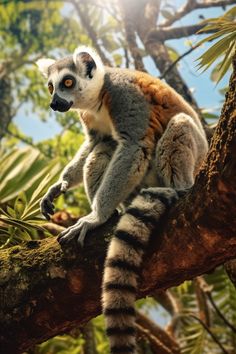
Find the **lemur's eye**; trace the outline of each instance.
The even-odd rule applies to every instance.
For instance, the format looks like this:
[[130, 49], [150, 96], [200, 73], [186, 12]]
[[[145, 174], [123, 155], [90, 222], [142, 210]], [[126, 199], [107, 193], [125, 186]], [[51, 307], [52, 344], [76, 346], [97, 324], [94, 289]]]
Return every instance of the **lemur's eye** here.
[[63, 81], [65, 82], [63, 82], [65, 87], [69, 88], [73, 86], [73, 80], [68, 78]]
[[52, 95], [53, 91], [53, 87], [52, 83], [49, 83], [48, 86], [49, 93]]

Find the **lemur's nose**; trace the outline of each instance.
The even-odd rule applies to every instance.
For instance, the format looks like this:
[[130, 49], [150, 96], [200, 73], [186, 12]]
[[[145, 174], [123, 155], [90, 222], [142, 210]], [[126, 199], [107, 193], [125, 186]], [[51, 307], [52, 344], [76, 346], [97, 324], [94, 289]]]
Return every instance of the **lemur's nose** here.
[[58, 109], [57, 108], [57, 101], [55, 100], [53, 100], [50, 105], [50, 107], [54, 110]]
[[53, 97], [52, 101], [50, 105], [51, 108], [55, 111], [65, 112], [69, 110], [73, 103], [73, 101], [68, 102], [68, 101], [62, 98], [58, 95], [55, 93]]

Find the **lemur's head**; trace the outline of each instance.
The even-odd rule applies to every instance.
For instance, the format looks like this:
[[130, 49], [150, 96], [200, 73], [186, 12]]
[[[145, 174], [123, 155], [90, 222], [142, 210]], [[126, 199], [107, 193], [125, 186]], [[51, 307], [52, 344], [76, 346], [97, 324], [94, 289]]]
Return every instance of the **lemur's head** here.
[[104, 66], [99, 56], [93, 49], [83, 46], [76, 49], [73, 55], [64, 58], [59, 60], [47, 59], [39, 59], [36, 63], [38, 66], [40, 71], [47, 79], [49, 92], [52, 96], [52, 100], [50, 106], [54, 111], [67, 112], [70, 108], [91, 109], [97, 106], [99, 94], [103, 85], [104, 79]]

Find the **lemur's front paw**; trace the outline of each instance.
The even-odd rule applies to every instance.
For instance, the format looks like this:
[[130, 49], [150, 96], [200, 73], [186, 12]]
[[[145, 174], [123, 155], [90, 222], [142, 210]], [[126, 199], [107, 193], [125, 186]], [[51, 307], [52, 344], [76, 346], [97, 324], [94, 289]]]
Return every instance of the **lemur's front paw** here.
[[50, 196], [46, 195], [45, 195], [41, 201], [40, 204], [40, 208], [41, 212], [46, 219], [49, 220], [50, 220], [50, 215], [53, 215], [54, 213], [54, 206], [50, 198]]
[[42, 199], [40, 203], [40, 208], [41, 212], [47, 220], [50, 220], [50, 215], [53, 215], [54, 213], [54, 209], [53, 200], [66, 191], [68, 187], [68, 182], [64, 181], [60, 182], [56, 183], [58, 184], [53, 185]]
[[84, 243], [85, 237], [88, 231], [93, 229], [102, 224], [103, 222], [99, 220], [98, 219], [96, 215], [92, 212], [91, 213], [79, 219], [76, 224], [68, 228], [62, 232], [60, 234], [58, 237], [58, 241], [61, 245], [65, 244], [69, 242], [76, 237], [78, 237], [78, 241], [77, 241], [80, 247], [84, 247]]

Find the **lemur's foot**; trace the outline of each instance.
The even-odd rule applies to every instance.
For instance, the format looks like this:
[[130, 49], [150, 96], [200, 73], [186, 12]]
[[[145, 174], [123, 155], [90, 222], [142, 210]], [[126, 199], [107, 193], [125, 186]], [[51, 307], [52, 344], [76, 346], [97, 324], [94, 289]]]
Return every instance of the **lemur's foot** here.
[[54, 209], [53, 200], [66, 191], [68, 187], [68, 182], [64, 181], [62, 181], [52, 186], [43, 198], [40, 203], [40, 208], [41, 212], [47, 220], [50, 220], [50, 215], [53, 215], [54, 213]]
[[61, 245], [65, 244], [69, 242], [76, 237], [78, 237], [77, 241], [80, 247], [83, 248], [85, 239], [85, 237], [88, 231], [93, 229], [102, 224], [102, 222], [98, 220], [97, 216], [93, 213], [91, 213], [79, 219], [76, 224], [72, 226], [61, 232], [59, 236], [58, 237], [58, 241]]

